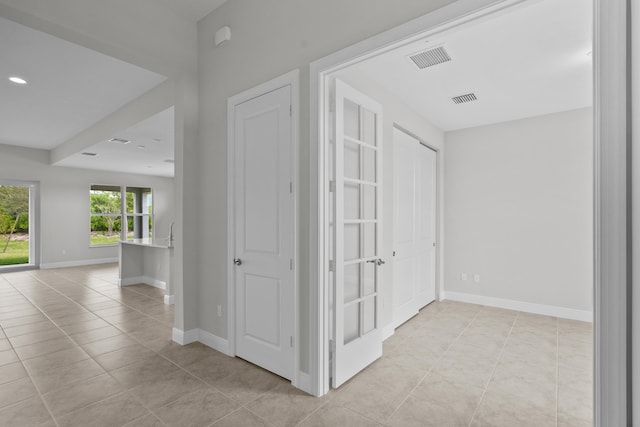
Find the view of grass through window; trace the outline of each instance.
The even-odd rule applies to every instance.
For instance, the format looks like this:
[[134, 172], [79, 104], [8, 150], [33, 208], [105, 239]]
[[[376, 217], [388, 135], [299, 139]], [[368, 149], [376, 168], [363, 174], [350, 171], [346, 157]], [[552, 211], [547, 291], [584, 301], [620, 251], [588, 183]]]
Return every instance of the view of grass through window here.
[[[92, 185], [90, 191], [90, 212], [91, 218], [90, 241], [91, 246], [108, 245], [113, 245], [124, 239], [130, 240], [136, 238], [152, 238], [153, 219], [152, 214], [152, 190], [148, 188], [129, 187], [123, 188], [118, 186], [98, 185]], [[123, 195], [125, 203], [121, 204]]]
[[27, 264], [29, 263], [29, 186], [0, 185], [0, 266]]

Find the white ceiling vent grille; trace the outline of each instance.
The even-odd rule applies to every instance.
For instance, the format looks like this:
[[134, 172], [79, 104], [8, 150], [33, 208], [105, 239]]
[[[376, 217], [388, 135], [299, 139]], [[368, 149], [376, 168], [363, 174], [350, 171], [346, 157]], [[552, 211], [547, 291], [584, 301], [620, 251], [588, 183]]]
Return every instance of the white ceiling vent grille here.
[[128, 144], [132, 141], [120, 138], [112, 138], [107, 141], [120, 144]]
[[410, 56], [409, 57], [415, 64], [419, 69], [424, 69], [432, 66], [451, 61], [451, 57], [445, 49], [445, 48], [441, 46]]
[[457, 104], [467, 103], [469, 102], [476, 101], [477, 99], [476, 95], [473, 93], [468, 93], [470, 94], [459, 95], [461, 96], [456, 96], [451, 98], [454, 103]]

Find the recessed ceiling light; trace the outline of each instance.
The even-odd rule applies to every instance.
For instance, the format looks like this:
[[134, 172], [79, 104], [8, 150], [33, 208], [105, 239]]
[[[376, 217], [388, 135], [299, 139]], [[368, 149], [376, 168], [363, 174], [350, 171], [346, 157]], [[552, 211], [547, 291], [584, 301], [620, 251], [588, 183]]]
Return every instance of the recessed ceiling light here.
[[97, 153], [89, 152], [82, 152], [81, 154], [85, 156], [97, 156]]
[[176, 162], [172, 159], [167, 159], [163, 161], [166, 163], [174, 164]]
[[16, 76], [12, 76], [8, 79], [12, 82], [20, 85], [24, 85], [28, 82], [24, 79]]
[[122, 144], [128, 144], [132, 141], [120, 138], [112, 138], [107, 141], [110, 142]]
[[145, 146], [143, 145], [137, 145], [137, 148], [141, 149], [145, 149]]
[[163, 140], [160, 138], [154, 138], [153, 140], [156, 142], [160, 142]]

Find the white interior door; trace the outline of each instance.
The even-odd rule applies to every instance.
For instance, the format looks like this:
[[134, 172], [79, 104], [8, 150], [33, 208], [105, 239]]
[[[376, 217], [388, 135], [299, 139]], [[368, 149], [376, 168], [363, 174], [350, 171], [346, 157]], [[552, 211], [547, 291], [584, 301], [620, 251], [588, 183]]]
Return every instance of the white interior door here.
[[234, 114], [235, 220], [235, 333], [236, 355], [288, 379], [293, 377], [294, 287], [293, 257], [294, 253], [294, 199], [292, 191], [292, 165], [291, 86], [286, 86], [245, 102], [236, 106]]
[[416, 291], [416, 301], [418, 310], [436, 299], [435, 289], [436, 279], [436, 215], [437, 209], [436, 164], [436, 152], [420, 143], [417, 145], [416, 162], [416, 180], [417, 184], [416, 199], [416, 235], [415, 243], [417, 272]]
[[335, 86], [335, 127], [334, 162], [333, 166], [335, 187], [333, 204], [334, 208], [334, 243], [333, 340], [332, 387], [338, 387], [382, 355], [382, 336], [379, 318], [381, 304], [379, 270], [384, 263], [380, 258], [382, 230], [381, 206], [382, 198], [382, 108], [380, 104], [336, 79]]
[[436, 262], [436, 152], [421, 144], [419, 140], [394, 127], [394, 237], [393, 326], [397, 327], [418, 313], [419, 309], [435, 300]]
[[394, 266], [393, 275], [393, 311], [394, 327], [399, 326], [418, 313], [418, 309], [416, 302], [416, 282], [418, 278], [418, 270], [416, 254], [416, 172], [415, 145], [419, 141], [394, 127], [393, 152], [394, 178], [394, 244], [393, 248], [394, 254], [393, 262]]

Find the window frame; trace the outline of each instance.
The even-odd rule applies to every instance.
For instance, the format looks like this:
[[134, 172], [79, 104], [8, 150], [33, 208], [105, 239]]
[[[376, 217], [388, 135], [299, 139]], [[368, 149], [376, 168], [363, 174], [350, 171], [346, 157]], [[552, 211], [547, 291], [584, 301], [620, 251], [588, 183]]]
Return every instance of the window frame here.
[[[149, 227], [149, 232], [153, 237], [155, 227], [153, 199], [154, 188], [149, 186], [141, 187], [126, 185], [90, 184], [89, 199], [89, 248], [100, 248], [117, 246], [122, 241], [128, 241], [129, 226], [128, 219], [138, 217], [146, 217], [152, 221]], [[116, 242], [112, 243], [96, 244], [92, 243], [91, 226], [91, 219], [94, 217], [115, 217], [120, 218], [120, 239]], [[116, 187], [119, 191], [120, 195], [120, 205], [119, 212], [107, 213], [95, 213], [91, 212], [91, 191], [111, 191], [115, 192]], [[128, 212], [127, 205], [127, 189], [134, 189], [148, 189], [151, 195], [151, 213], [146, 213]], [[113, 187], [113, 191], [108, 189]]]

